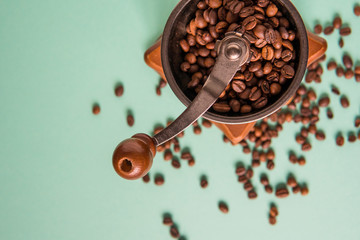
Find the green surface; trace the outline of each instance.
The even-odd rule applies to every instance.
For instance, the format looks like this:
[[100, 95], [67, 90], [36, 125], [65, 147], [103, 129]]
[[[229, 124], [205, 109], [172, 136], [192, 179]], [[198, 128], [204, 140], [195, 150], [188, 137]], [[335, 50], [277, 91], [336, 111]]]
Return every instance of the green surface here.
[[[353, 122], [355, 115], [359, 114], [360, 85], [353, 80], [337, 79], [334, 73], [325, 72], [322, 85], [312, 85], [318, 93], [330, 93], [330, 84], [335, 84], [351, 99], [351, 107], [345, 110], [340, 107], [339, 98], [331, 94], [331, 104], [336, 116], [330, 122], [322, 110], [318, 127], [326, 131], [327, 140], [321, 143], [310, 138], [314, 150], [305, 154], [308, 162], [304, 167], [291, 165], [287, 159], [287, 152], [292, 149], [300, 151], [293, 138], [299, 127], [294, 124], [286, 124], [285, 129], [273, 145], [277, 154], [275, 170], [268, 174], [272, 183], [284, 182], [288, 173], [294, 173], [299, 181], [308, 183], [310, 194], [306, 198], [299, 195], [280, 200], [265, 193], [258, 180], [260, 174], [267, 171], [263, 165], [256, 172], [253, 182], [259, 193], [258, 200], [248, 200], [242, 186], [235, 180], [234, 165], [238, 160], [250, 165], [250, 156], [243, 154], [240, 148], [222, 143], [222, 134], [217, 128], [203, 129], [202, 136], [194, 136], [190, 128], [180, 146], [190, 147], [196, 159], [196, 164], [192, 169], [184, 164], [178, 171], [162, 160], [162, 153], [156, 156], [151, 174], [163, 173], [166, 181], [162, 187], [155, 186], [153, 182], [145, 184], [141, 181], [125, 181], [116, 175], [111, 164], [112, 151], [119, 141], [138, 132], [150, 132], [156, 123], [165, 123], [168, 118], [174, 118], [185, 109], [167, 86], [160, 98], [154, 93], [159, 76], [143, 62], [143, 53], [160, 34], [169, 15], [178, 0], [123, 0], [93, 1], [77, 0], [47, 1], [2, 0], [0, 6], [0, 219], [0, 239], [8, 240], [23, 239], [122, 239], [126, 240], [155, 239], [170, 239], [169, 228], [162, 225], [162, 213], [171, 213], [182, 235], [189, 239], [360, 239], [360, 216], [359, 143], [347, 144], [342, 148], [336, 147], [334, 137], [338, 131], [354, 131]], [[356, 1], [296, 0], [295, 4], [308, 27], [312, 28], [316, 20], [326, 24], [338, 13], [353, 29], [353, 34], [345, 39], [345, 46], [343, 50], [337, 48], [338, 34], [328, 37], [329, 49], [328, 56], [339, 62], [344, 51], [359, 59], [360, 18], [354, 16], [351, 10]], [[270, 227], [267, 217], [270, 202], [275, 202], [279, 207], [278, 225]], [[124, 83], [125, 91], [123, 98], [116, 98], [113, 93], [114, 85]], [[126, 124], [126, 113], [129, 109], [135, 114], [135, 125], [130, 129]], [[231, 209], [225, 216], [216, 207], [220, 200], [226, 201]], [[209, 187], [204, 190], [199, 187], [199, 177], [205, 173], [209, 179]], [[93, 103], [99, 103], [102, 111], [97, 117], [91, 114]]]

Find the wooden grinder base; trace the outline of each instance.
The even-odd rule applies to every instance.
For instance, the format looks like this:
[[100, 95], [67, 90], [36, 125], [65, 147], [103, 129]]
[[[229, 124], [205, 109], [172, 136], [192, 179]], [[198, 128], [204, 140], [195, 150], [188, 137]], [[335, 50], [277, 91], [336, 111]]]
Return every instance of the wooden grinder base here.
[[[239, 143], [249, 132], [254, 126], [257, 122], [253, 122], [244, 124], [225, 124], [213, 122], [226, 136], [234, 144]], [[154, 69], [165, 81], [166, 79], [163, 70], [161, 60], [161, 36], [145, 53], [144, 58], [147, 65]], [[322, 38], [308, 31], [309, 51], [308, 66], [319, 59], [325, 54], [327, 47], [327, 42]]]

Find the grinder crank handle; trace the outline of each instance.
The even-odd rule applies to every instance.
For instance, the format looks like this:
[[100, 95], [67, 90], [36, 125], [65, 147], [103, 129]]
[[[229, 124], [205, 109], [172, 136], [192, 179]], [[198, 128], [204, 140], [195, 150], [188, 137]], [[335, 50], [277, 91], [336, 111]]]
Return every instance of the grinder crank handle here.
[[248, 41], [242, 37], [239, 33], [232, 32], [226, 34], [223, 40], [217, 42], [216, 47], [218, 55], [214, 66], [202, 89], [184, 112], [174, 121], [168, 126], [152, 138], [145, 134], [137, 134], [132, 137], [121, 142], [116, 148], [113, 155], [113, 165], [116, 172], [122, 177], [129, 180], [137, 179], [144, 176], [150, 170], [156, 151], [156, 147], [173, 138], [193, 123], [207, 111], [216, 101], [221, 94], [225, 89], [241, 66], [248, 62], [250, 58], [250, 45]]

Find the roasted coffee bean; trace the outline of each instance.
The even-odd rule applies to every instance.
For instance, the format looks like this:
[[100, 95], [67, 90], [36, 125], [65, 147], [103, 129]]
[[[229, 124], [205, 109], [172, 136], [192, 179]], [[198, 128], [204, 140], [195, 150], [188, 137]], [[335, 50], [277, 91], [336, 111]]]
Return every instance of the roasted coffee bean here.
[[240, 1], [232, 1], [234, 2], [230, 5], [229, 10], [234, 14], [239, 14], [241, 10], [245, 5], [244, 2]]
[[330, 103], [330, 98], [326, 96], [324, 97], [323, 97], [319, 100], [318, 105], [321, 107], [327, 107]]
[[314, 33], [317, 34], [321, 34], [322, 32], [322, 26], [320, 24], [316, 24], [318, 25], [315, 25], [314, 29]]
[[329, 107], [329, 109], [327, 109], [327, 116], [329, 119], [333, 119], [334, 116], [332, 111]]
[[215, 111], [223, 113], [229, 112], [231, 109], [231, 107], [225, 102], [219, 102], [221, 103], [216, 103], [212, 106]]
[[340, 101], [343, 108], [348, 108], [350, 104], [350, 103], [347, 97], [346, 96], [342, 96], [344, 97], [341, 97]]
[[268, 44], [273, 44], [277, 39], [276, 40], [276, 35], [274, 30], [273, 28], [269, 28], [265, 30], [264, 34], [264, 38]]
[[98, 106], [97, 104], [93, 106], [92, 111], [94, 115], [98, 115], [99, 114], [101, 110], [99, 104]]
[[342, 19], [341, 18], [337, 16], [333, 21], [333, 27], [336, 29], [340, 29], [340, 28], [342, 25]]
[[169, 216], [165, 216], [163, 219], [163, 224], [167, 226], [172, 226], [174, 224], [172, 218]]
[[339, 43], [339, 47], [342, 48], [344, 47], [344, 42], [343, 38], [340, 38]]
[[289, 161], [294, 164], [297, 163], [298, 160], [296, 156], [297, 155], [291, 154], [289, 156]]
[[121, 85], [120, 85], [116, 87], [114, 93], [115, 91], [115, 96], [120, 97], [123, 95], [124, 91], [124, 87]]
[[205, 119], [202, 120], [202, 124], [205, 128], [209, 128], [213, 125], [212, 124], [209, 120]]
[[301, 195], [305, 196], [308, 195], [309, 191], [308, 187], [305, 185], [303, 186], [302, 186], [300, 190], [301, 194]]
[[327, 66], [327, 68], [329, 71], [333, 70], [337, 68], [337, 65], [335, 61], [330, 61]]
[[248, 180], [246, 176], [244, 175], [238, 177], [238, 181], [241, 183], [244, 183]]
[[254, 16], [250, 16], [248, 17], [245, 19], [244, 19], [242, 23], [243, 25], [246, 30], [250, 30], [254, 29], [257, 23], [257, 21], [255, 17]]
[[201, 188], [207, 188], [208, 184], [208, 181], [206, 179], [202, 179], [200, 183]]
[[358, 5], [354, 7], [354, 13], [356, 16], [360, 16], [360, 6]]
[[239, 101], [235, 99], [231, 99], [233, 100], [230, 100], [229, 104], [233, 112], [239, 112], [240, 110], [241, 105]]
[[[268, 101], [267, 97], [261, 97], [259, 98], [257, 99], [259, 100], [255, 100], [257, 101], [253, 103], [252, 106], [256, 109], [260, 109], [266, 106], [268, 102]], [[241, 109], [242, 111], [242, 108]]]
[[269, 45], [265, 46], [262, 50], [262, 57], [266, 60], [270, 60], [268, 61], [272, 60], [273, 56], [274, 58], [274, 49], [270, 46]]
[[262, 93], [261, 94], [261, 89], [260, 89], [257, 87], [253, 87], [251, 90], [249, 97], [249, 100], [252, 101], [256, 101], [261, 97]]
[[150, 180], [149, 174], [146, 174], [143, 178], [142, 176], [142, 180], [146, 183], [148, 183]]
[[346, 79], [350, 79], [354, 77], [354, 71], [353, 73], [352, 69], [347, 69], [344, 74], [344, 75]]
[[217, 23], [215, 27], [215, 31], [218, 33], [222, 33], [223, 32], [227, 29], [228, 25], [229, 24], [225, 21], [220, 21], [222, 22]]
[[229, 212], [229, 209], [226, 203], [222, 202], [220, 202], [218, 206], [220, 211], [226, 214]]
[[293, 67], [289, 65], [285, 65], [281, 70], [281, 72], [282, 76], [283, 76], [288, 79], [293, 78], [295, 74], [295, 71]]
[[265, 39], [265, 31], [268, 29], [263, 25], [257, 24], [255, 28], [253, 30], [254, 35], [260, 39], [264, 39], [263, 40]]
[[253, 186], [251, 182], [247, 181], [244, 185], [244, 189], [245, 191], [249, 191], [253, 189]]
[[255, 72], [259, 70], [260, 68], [261, 70], [262, 65], [261, 67], [261, 62], [259, 61], [255, 62], [253, 62], [249, 64], [248, 68], [250, 72]]
[[343, 36], [347, 36], [351, 34], [351, 32], [352, 32], [350, 27], [344, 27], [340, 29], [340, 35]]
[[344, 69], [342, 67], [338, 66], [336, 69], [336, 73], [338, 77], [343, 77], [345, 73]]
[[173, 157], [173, 155], [170, 149], [167, 149], [164, 153], [164, 160], [167, 161], [171, 160]]
[[246, 86], [244, 82], [240, 80], [233, 80], [231, 84], [232, 89], [236, 92], [238, 93], [242, 93], [246, 88]]
[[[216, 25], [218, 17], [217, 12], [217, 11], [213, 9], [209, 11], [209, 23], [212, 25]], [[215, 38], [213, 35], [212, 36]], [[210, 31], [210, 28], [209, 29]]]
[[267, 167], [269, 170], [273, 170], [275, 167], [274, 161], [270, 160], [268, 160], [267, 163]]
[[268, 185], [266, 186], [265, 187], [265, 191], [270, 194], [273, 193], [273, 189], [272, 186]]
[[271, 3], [270, 3], [267, 8], [266, 11], [266, 15], [269, 17], [273, 17], [277, 14], [278, 10], [277, 6], [275, 4]]
[[272, 205], [269, 212], [269, 215], [273, 217], [277, 217], [279, 215], [277, 207], [274, 205]]
[[267, 62], [263, 67], [263, 73], [266, 75], [270, 73], [272, 71], [273, 67], [271, 63], [269, 62]]
[[342, 135], [338, 135], [336, 139], [336, 144], [339, 146], [343, 146], [344, 144], [344, 137]]
[[128, 126], [132, 127], [133, 126], [135, 121], [133, 115], [129, 113], [127, 116], [127, 122]]
[[295, 187], [297, 184], [297, 182], [294, 176], [289, 176], [287, 180], [287, 185], [290, 187]]
[[180, 236], [179, 232], [176, 226], [172, 225], [174, 226], [171, 226], [170, 231], [170, 235], [174, 238], [179, 238]]
[[270, 86], [268, 82], [268, 81], [263, 80], [260, 86], [263, 93], [265, 94], [269, 94], [270, 92]]
[[260, 180], [261, 184], [265, 186], [269, 185], [269, 181], [267, 176], [265, 175], [263, 175]]
[[171, 164], [175, 169], [179, 169], [181, 166], [180, 162], [178, 160], [174, 159], [173, 159], [171, 163]]
[[161, 175], [157, 175], [154, 180], [156, 186], [157, 184], [159, 186], [164, 184], [164, 179]]
[[251, 199], [256, 199], [257, 197], [257, 193], [253, 190], [252, 190], [248, 192], [248, 198]]
[[250, 6], [251, 7], [246, 7], [242, 8], [240, 12], [239, 11], [239, 16], [242, 18], [247, 18], [249, 16], [253, 15], [255, 11], [255, 9], [254, 8]]
[[270, 0], [258, 0], [257, 3], [258, 6], [264, 8], [268, 6], [270, 2]]
[[334, 27], [333, 26], [329, 26], [324, 29], [324, 33], [325, 35], [329, 35], [333, 33], [334, 29]]
[[353, 66], [353, 62], [350, 56], [348, 55], [344, 55], [342, 61], [343, 59], [344, 66], [348, 69], [352, 68]]
[[360, 127], [360, 117], [356, 117], [355, 122], [354, 124], [356, 128]]
[[349, 133], [348, 137], [348, 141], [352, 143], [356, 141], [357, 139], [357, 138], [354, 133]]
[[222, 0], [209, 0], [208, 3], [208, 5], [212, 8], [219, 8], [222, 4]]
[[276, 194], [275, 192], [276, 197], [280, 198], [284, 198], [289, 196], [289, 192], [287, 188], [285, 187], [280, 187], [276, 189]]
[[306, 163], [306, 159], [302, 156], [297, 159], [297, 163], [301, 166], [304, 166]]

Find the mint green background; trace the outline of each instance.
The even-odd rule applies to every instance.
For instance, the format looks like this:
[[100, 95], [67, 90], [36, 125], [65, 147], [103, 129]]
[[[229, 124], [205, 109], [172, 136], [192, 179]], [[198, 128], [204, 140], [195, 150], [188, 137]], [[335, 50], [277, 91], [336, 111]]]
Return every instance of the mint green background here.
[[[326, 131], [328, 139], [321, 143], [310, 137], [314, 149], [306, 155], [308, 163], [303, 167], [291, 165], [287, 159], [287, 152], [292, 149], [300, 151], [293, 138], [300, 127], [289, 123], [273, 145], [277, 154], [275, 170], [268, 174], [273, 184], [285, 181], [288, 172], [294, 173], [299, 181], [308, 183], [310, 194], [306, 197], [296, 195], [282, 200], [265, 193], [258, 180], [261, 172], [268, 172], [264, 165], [257, 169], [253, 182], [259, 194], [259, 198], [250, 202], [234, 174], [234, 165], [238, 160], [250, 165], [250, 156], [243, 154], [240, 148], [222, 143], [222, 134], [217, 128], [203, 129], [202, 136], [194, 136], [190, 128], [181, 142], [182, 147], [190, 147], [196, 158], [196, 164], [192, 169], [184, 164], [178, 171], [162, 160], [162, 154], [156, 155], [151, 173], [152, 182], [146, 185], [141, 181], [125, 181], [116, 175], [111, 164], [112, 151], [119, 142], [137, 132], [151, 132], [154, 125], [177, 116], [185, 109], [167, 86], [160, 97], [156, 96], [155, 89], [159, 79], [156, 73], [145, 65], [142, 55], [161, 33], [168, 16], [178, 0], [106, 0], [65, 0], [59, 1], [31, 0], [1, 0], [0, 8], [0, 239], [8, 240], [23, 239], [122, 239], [126, 240], [155, 239], [170, 239], [169, 228], [162, 225], [162, 213], [171, 213], [182, 235], [189, 239], [360, 239], [360, 208], [359, 143], [346, 143], [343, 148], [336, 147], [334, 137], [338, 131], [354, 131], [353, 123], [355, 115], [359, 114], [360, 85], [353, 80], [337, 79], [333, 72], [325, 72], [322, 85], [312, 85], [318, 93], [330, 93], [330, 84], [336, 84], [352, 101], [349, 109], [341, 109], [338, 96], [331, 95], [331, 104], [336, 116], [330, 122], [322, 111], [318, 127]], [[356, 18], [351, 11], [356, 1], [296, 0], [295, 4], [308, 27], [312, 28], [316, 20], [327, 24], [337, 12], [353, 29], [353, 34], [345, 39], [344, 50], [337, 48], [338, 34], [328, 37], [329, 48], [328, 55], [339, 62], [344, 51], [350, 52], [354, 59], [359, 59], [360, 18]], [[266, 217], [271, 201], [279, 205], [278, 225], [270, 226]], [[125, 92], [123, 98], [116, 98], [113, 93], [114, 86], [120, 82], [124, 84]], [[162, 187], [154, 186], [153, 179], [155, 172], [164, 174], [166, 181]], [[217, 202], [223, 200], [229, 204], [230, 212], [226, 216], [217, 209]], [[130, 108], [135, 115], [135, 125], [130, 129], [126, 123], [126, 113]], [[199, 177], [205, 173], [209, 179], [209, 186], [206, 190], [199, 188]], [[91, 114], [93, 103], [99, 103], [102, 111], [97, 117]]]

